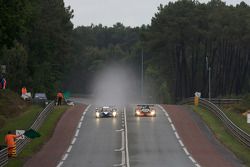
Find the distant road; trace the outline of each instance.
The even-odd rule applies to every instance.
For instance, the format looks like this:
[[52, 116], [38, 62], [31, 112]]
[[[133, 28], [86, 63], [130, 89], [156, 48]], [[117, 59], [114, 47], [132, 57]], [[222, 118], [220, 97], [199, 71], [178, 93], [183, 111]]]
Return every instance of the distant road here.
[[[75, 141], [72, 141], [73, 145], [69, 153], [60, 166], [71, 167], [77, 167], [81, 166], [92, 167], [101, 167], [124, 166], [128, 163], [127, 167], [153, 167], [151, 166], [160, 167], [166, 166], [177, 167], [183, 166], [188, 167], [194, 166], [194, 164], [188, 157], [183, 150], [176, 137], [166, 117], [161, 109], [157, 108], [157, 116], [154, 118], [149, 117], [141, 118], [134, 117], [134, 112], [131, 107], [125, 108], [121, 106], [118, 118], [104, 118], [96, 119], [93, 111], [95, 111], [95, 106], [91, 106], [86, 113], [82, 122], [82, 124], [77, 137]], [[125, 129], [125, 119], [127, 124], [127, 132]], [[126, 111], [126, 118], [124, 119], [125, 115], [124, 114]], [[127, 134], [127, 140], [125, 139]]]
[[[88, 167], [113, 167], [117, 166], [128, 167], [180, 167], [207, 166], [218, 163], [222, 166], [239, 166], [239, 163], [229, 163], [224, 157], [228, 158], [232, 157], [228, 151], [221, 151], [226, 148], [219, 147], [221, 152], [216, 151], [219, 143], [214, 144], [210, 135], [208, 140], [202, 134], [202, 129], [198, 130], [190, 129], [190, 125], [195, 124], [196, 128], [200, 128], [196, 124], [196, 120], [191, 119], [190, 113], [185, 111], [184, 107], [172, 106], [166, 108], [169, 110], [169, 115], [161, 106], [161, 108], [156, 105], [157, 117], [134, 117], [134, 110], [132, 105], [119, 107], [119, 114], [117, 118], [95, 118], [95, 105], [92, 105], [81, 118], [80, 127], [77, 131], [67, 152], [67, 156], [64, 156], [58, 166], [73, 167], [77, 167], [81, 166]], [[74, 101], [80, 103], [87, 103], [91, 101], [85, 99], [75, 98]], [[209, 158], [205, 150], [209, 148], [209, 156], [212, 156], [215, 162], [210, 163]], [[182, 137], [177, 133], [178, 131], [182, 132], [185, 128], [186, 135]], [[207, 145], [198, 145], [199, 138], [204, 143]], [[198, 141], [195, 143], [190, 146], [193, 141]], [[188, 143], [187, 148], [183, 143]], [[195, 151], [191, 150], [194, 145]], [[177, 114], [186, 115], [183, 117]], [[188, 140], [190, 141], [182, 141], [182, 139]], [[195, 153], [195, 157], [190, 154]], [[189, 120], [182, 121], [186, 118]], [[194, 158], [197, 157], [198, 161]]]

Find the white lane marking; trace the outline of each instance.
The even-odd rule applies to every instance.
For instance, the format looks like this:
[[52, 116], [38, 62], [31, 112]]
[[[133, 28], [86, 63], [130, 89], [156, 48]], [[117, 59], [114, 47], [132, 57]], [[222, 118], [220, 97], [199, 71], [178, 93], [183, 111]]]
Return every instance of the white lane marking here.
[[68, 153], [66, 153], [63, 158], [62, 161], [65, 161], [67, 159], [68, 155]]
[[183, 147], [183, 149], [186, 154], [186, 155], [190, 155], [186, 148], [187, 147]]
[[116, 167], [121, 166], [125, 166], [125, 151], [122, 151], [122, 163], [120, 164], [116, 164], [112, 166]]
[[177, 132], [174, 132], [177, 139], [179, 140], [180, 138]]
[[68, 154], [71, 150], [72, 148], [72, 145], [70, 145], [67, 151]]
[[76, 137], [74, 137], [71, 143], [73, 145], [75, 143], [76, 139]]
[[82, 122], [84, 118], [84, 116], [81, 116], [80, 122], [81, 121]]
[[201, 167], [198, 163], [194, 164], [197, 166], [195, 167]]
[[82, 125], [82, 120], [80, 123], [79, 121], [78, 128], [79, 129], [80, 129]]
[[79, 132], [79, 130], [81, 127], [82, 122], [86, 113], [89, 109], [91, 106], [92, 105], [88, 105], [85, 109], [78, 124], [78, 129], [76, 131], [75, 136], [72, 140], [71, 144], [68, 149], [66, 154], [64, 155], [62, 159], [57, 166], [57, 167], [61, 167], [62, 166], [64, 162], [67, 158], [72, 148], [72, 145], [76, 142], [77, 138], [76, 137], [78, 136]]
[[200, 167], [200, 166], [194, 159], [187, 150], [179, 136], [172, 122], [171, 118], [170, 118], [168, 113], [167, 112], [162, 106], [158, 104], [158, 106], [165, 114], [168, 119], [168, 121], [169, 121], [174, 132], [176, 137], [178, 140], [178, 141], [183, 149], [185, 153], [194, 164], [196, 167]]
[[173, 131], [177, 131], [176, 130], [173, 124], [171, 124], [171, 126], [173, 130]]
[[184, 147], [184, 145], [182, 141], [180, 140], [178, 140], [181, 146]]
[[126, 167], [130, 167], [129, 157], [128, 146], [128, 137], [127, 132], [128, 134], [127, 129], [127, 120], [126, 113], [126, 109], [124, 106], [124, 113], [125, 127], [125, 134], [126, 148]]
[[75, 136], [76, 138], [79, 134], [79, 130], [78, 128], [75, 134]]
[[115, 151], [123, 151], [124, 149], [124, 137], [125, 139], [124, 131], [122, 131], [121, 135], [122, 133], [121, 137], [122, 135], [121, 148], [119, 149], [115, 149]]
[[196, 162], [191, 155], [190, 157], [189, 155], [189, 159], [194, 163], [196, 163]]
[[120, 132], [125, 130], [123, 129], [119, 129], [121, 130], [116, 130], [116, 132]]
[[61, 167], [62, 166], [64, 162], [63, 161], [59, 161], [61, 162], [55, 167]]

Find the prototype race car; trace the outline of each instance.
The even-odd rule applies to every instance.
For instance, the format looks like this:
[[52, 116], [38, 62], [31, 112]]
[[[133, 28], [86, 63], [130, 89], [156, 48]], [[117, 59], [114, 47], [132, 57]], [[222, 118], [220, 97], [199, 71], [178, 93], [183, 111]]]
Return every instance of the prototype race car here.
[[96, 113], [96, 118], [109, 117], [116, 117], [117, 115], [117, 109], [114, 107], [108, 106], [104, 106], [102, 107], [96, 108], [96, 112], [95, 115]]
[[156, 116], [156, 112], [154, 108], [154, 105], [142, 104], [144, 105], [137, 105], [135, 111], [135, 116], [149, 116], [154, 117]]

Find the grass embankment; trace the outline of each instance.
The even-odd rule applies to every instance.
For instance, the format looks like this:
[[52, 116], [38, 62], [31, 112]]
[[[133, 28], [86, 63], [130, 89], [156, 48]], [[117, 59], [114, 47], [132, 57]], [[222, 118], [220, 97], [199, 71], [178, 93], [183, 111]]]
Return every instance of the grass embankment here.
[[2, 127], [0, 131], [1, 131], [0, 136], [0, 141], [3, 146], [4, 143], [4, 137], [7, 133], [10, 130], [14, 132], [14, 130], [18, 129], [21, 130], [27, 130], [32, 124], [36, 118], [40, 111], [41, 113], [42, 109], [40, 106], [38, 106], [34, 105], [36, 106], [31, 106], [26, 109], [28, 110], [22, 113], [22, 114], [17, 117], [6, 119], [4, 126]]
[[11, 91], [7, 89], [5, 90], [0, 90], [0, 129], [3, 128], [8, 121], [9, 119], [17, 117], [28, 110], [30, 104], [21, 99], [19, 95], [14, 92]]
[[51, 136], [53, 133], [55, 127], [62, 114], [68, 109], [68, 106], [61, 106], [59, 107], [55, 107], [55, 109], [51, 112], [49, 116], [44, 122], [40, 129], [38, 131], [41, 135], [41, 137], [39, 138], [33, 139], [18, 156], [17, 158], [9, 160], [8, 167], [20, 167], [24, 165], [25, 161], [37, 152], [42, 146]]
[[235, 112], [233, 108], [229, 108], [224, 110], [226, 112], [224, 112], [230, 120], [236, 124], [236, 125], [249, 134], [250, 134], [250, 124], [247, 123], [247, 117], [240, 113], [236, 112]]
[[221, 121], [212, 113], [208, 111], [202, 109], [198, 107], [193, 107], [193, 110], [198, 113], [201, 117], [203, 119], [213, 132], [218, 140], [222, 143], [228, 148], [240, 159], [241, 159], [246, 166], [250, 167], [250, 159], [249, 157], [250, 153], [250, 149], [249, 149], [241, 143], [233, 136], [229, 133], [223, 125]]

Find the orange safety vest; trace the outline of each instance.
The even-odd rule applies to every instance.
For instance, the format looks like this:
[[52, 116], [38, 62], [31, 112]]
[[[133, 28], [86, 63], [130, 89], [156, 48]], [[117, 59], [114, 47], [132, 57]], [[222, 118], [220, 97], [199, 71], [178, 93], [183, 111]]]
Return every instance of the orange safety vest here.
[[4, 79], [3, 88], [4, 89], [6, 89], [6, 79]]
[[60, 91], [57, 95], [58, 98], [63, 98], [63, 95]]
[[5, 137], [5, 141], [8, 147], [14, 147], [15, 145], [15, 138], [16, 140], [17, 136], [13, 134], [7, 134]]
[[27, 92], [27, 91], [26, 87], [23, 87], [22, 90], [22, 94], [26, 94]]

